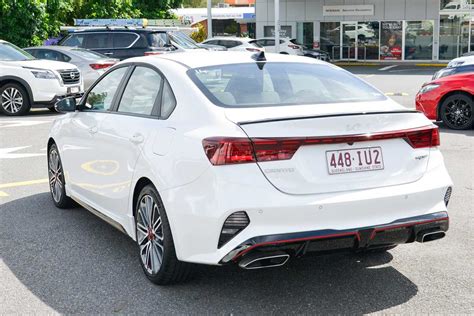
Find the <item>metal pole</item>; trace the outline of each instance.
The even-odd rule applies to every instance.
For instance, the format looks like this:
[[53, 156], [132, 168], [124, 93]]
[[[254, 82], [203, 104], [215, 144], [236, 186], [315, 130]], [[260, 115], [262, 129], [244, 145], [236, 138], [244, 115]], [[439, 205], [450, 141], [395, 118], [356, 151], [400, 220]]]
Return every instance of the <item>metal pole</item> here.
[[275, 35], [275, 53], [280, 53], [280, 29], [279, 10], [279, 0], [274, 0], [275, 16], [275, 24], [274, 28], [275, 32], [274, 37]]
[[207, 0], [207, 21], [208, 39], [212, 38], [212, 0]]

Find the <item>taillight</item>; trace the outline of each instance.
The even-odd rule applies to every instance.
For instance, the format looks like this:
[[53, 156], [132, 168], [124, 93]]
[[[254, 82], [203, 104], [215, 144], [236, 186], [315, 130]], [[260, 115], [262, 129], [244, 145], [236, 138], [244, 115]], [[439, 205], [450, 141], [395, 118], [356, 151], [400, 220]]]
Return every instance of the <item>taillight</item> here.
[[254, 156], [251, 141], [247, 138], [220, 138], [216, 137], [214, 138], [208, 138], [203, 140], [203, 145], [205, 153], [209, 160], [214, 165], [223, 165], [230, 164], [254, 162], [256, 161]]
[[90, 67], [95, 70], [105, 69], [106, 68], [110, 67], [115, 64], [113, 63], [93, 63], [95, 64], [90, 64]]
[[406, 133], [406, 141], [414, 148], [420, 148], [435, 147], [440, 145], [440, 137], [438, 127], [433, 128], [415, 131], [410, 131]]
[[220, 137], [207, 138], [203, 140], [203, 146], [207, 157], [213, 165], [222, 165], [243, 163], [285, 160], [291, 159], [296, 152], [301, 146], [308, 145], [316, 145], [360, 142], [393, 139], [403, 139], [413, 148], [420, 148], [435, 147], [440, 145], [440, 140], [438, 127], [426, 127], [397, 131], [381, 132], [377, 133], [336, 136], [308, 137], [278, 138], [254, 138], [250, 139], [246, 138]]
[[293, 49], [299, 49], [300, 47], [300, 46], [292, 44], [288, 44], [288, 48], [289, 47]]
[[261, 50], [257, 48], [248, 48], [247, 46], [246, 50], [252, 52], [260, 52]]
[[144, 56], [148, 56], [159, 55], [163, 54], [165, 52], [157, 51], [146, 51], [148, 52], [144, 52]]

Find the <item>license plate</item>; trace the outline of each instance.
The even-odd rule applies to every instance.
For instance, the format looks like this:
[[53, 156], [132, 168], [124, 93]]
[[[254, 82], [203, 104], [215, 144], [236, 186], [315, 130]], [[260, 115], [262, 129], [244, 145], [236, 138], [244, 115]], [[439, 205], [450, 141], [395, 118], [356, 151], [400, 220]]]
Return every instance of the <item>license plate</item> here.
[[79, 87], [71, 87], [70, 89], [70, 93], [78, 93], [80, 91]]
[[348, 173], [369, 171], [382, 170], [384, 169], [383, 157], [381, 147], [369, 147], [367, 148], [362, 148], [342, 150], [327, 151], [326, 155], [328, 171], [330, 175]]

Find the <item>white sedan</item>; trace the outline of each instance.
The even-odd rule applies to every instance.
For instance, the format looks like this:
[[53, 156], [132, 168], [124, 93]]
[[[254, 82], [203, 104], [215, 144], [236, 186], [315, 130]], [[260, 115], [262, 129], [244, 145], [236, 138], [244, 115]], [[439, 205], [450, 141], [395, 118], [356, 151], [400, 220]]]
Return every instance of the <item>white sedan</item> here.
[[259, 53], [221, 52], [194, 52], [128, 59], [114, 66], [100, 78], [76, 106], [74, 99], [66, 99], [57, 104], [59, 110], [71, 112], [55, 120], [48, 141], [48, 168], [53, 202], [60, 208], [68, 207], [73, 200], [122, 231], [136, 241], [141, 264], [147, 277], [158, 285], [181, 281], [187, 277], [194, 263], [215, 265], [236, 264], [247, 270], [284, 265], [290, 257], [301, 256], [308, 252], [386, 250], [403, 243], [432, 241], [443, 237], [448, 229], [447, 205], [450, 197], [452, 184], [439, 149], [439, 130], [423, 114], [402, 107], [371, 86], [341, 68], [309, 58]]

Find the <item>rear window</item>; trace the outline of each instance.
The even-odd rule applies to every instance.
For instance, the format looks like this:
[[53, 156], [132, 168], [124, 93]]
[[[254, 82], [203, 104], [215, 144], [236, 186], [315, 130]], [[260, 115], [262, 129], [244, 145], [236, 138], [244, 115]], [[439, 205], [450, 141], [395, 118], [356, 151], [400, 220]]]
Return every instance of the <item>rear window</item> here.
[[188, 74], [205, 95], [214, 103], [219, 106], [230, 107], [249, 107], [336, 103], [386, 100], [384, 95], [361, 80], [344, 70], [330, 66], [314, 64], [298, 63], [268, 63], [257, 65], [257, 63], [246, 63], [197, 68], [189, 70]]
[[101, 59], [108, 58], [107, 56], [97, 53], [96, 52], [83, 49], [72, 49], [71, 51], [76, 55], [84, 59], [89, 60], [96, 60]]

